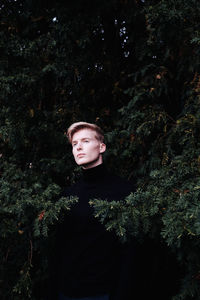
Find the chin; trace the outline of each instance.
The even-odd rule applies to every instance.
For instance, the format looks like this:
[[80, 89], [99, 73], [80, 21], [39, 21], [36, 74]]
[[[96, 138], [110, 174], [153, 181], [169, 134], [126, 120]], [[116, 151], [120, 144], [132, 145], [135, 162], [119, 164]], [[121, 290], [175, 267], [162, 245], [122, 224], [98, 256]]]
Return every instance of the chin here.
[[79, 161], [76, 163], [80, 166], [83, 166], [91, 163], [88, 161]]

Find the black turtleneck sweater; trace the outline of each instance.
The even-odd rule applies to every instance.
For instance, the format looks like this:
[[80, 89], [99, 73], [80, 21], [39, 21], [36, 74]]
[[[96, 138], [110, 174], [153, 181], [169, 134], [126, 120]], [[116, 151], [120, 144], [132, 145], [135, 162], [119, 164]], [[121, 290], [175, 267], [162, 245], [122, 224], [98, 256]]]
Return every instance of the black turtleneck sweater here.
[[64, 196], [78, 196], [79, 201], [71, 207], [70, 211], [65, 217], [64, 221], [60, 227], [58, 235], [59, 239], [57, 246], [58, 250], [57, 275], [58, 288], [65, 296], [78, 297], [91, 296], [106, 293], [114, 295], [112, 299], [125, 299], [125, 289], [124, 285], [128, 275], [127, 268], [130, 261], [126, 260], [127, 258], [126, 247], [120, 244], [114, 233], [106, 231], [105, 228], [94, 215], [93, 209], [89, 204], [89, 200], [96, 198], [109, 201], [113, 200], [118, 201], [123, 199], [131, 193], [132, 189], [131, 185], [126, 181], [119, 177], [111, 174], [106, 170], [105, 166], [102, 164], [90, 169], [83, 170], [83, 176], [76, 184], [65, 190]]
[[130, 244], [121, 244], [113, 231], [109, 233], [94, 215], [93, 209], [89, 204], [89, 200], [96, 198], [109, 201], [115, 200], [119, 201], [123, 199], [133, 191], [133, 187], [126, 181], [117, 176], [110, 174], [105, 168], [103, 164], [96, 167], [83, 171], [83, 176], [76, 184], [64, 191], [64, 196], [78, 196], [79, 200], [78, 203], [74, 204], [64, 218], [63, 222], [58, 226], [55, 245], [57, 249], [53, 249], [53, 254], [49, 260], [50, 268], [50, 275], [46, 298], [49, 300], [57, 300], [59, 290], [65, 295], [77, 298], [97, 295], [107, 293], [111, 296], [109, 300], [142, 300], [150, 298], [157, 300], [164, 299], [169, 300], [175, 294], [178, 284], [179, 271], [176, 260], [169, 255], [168, 249], [158, 243], [148, 239], [141, 245], [132, 240]]

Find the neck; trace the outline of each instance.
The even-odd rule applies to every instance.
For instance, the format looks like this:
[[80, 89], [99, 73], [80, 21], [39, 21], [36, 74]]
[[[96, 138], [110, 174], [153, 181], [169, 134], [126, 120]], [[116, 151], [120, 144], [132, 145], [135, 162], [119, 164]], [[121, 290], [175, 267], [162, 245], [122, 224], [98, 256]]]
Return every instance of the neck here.
[[102, 156], [100, 156], [96, 159], [98, 160], [93, 161], [90, 163], [86, 164], [82, 166], [82, 169], [87, 170], [85, 169], [90, 169], [102, 164], [103, 162]]
[[87, 169], [83, 169], [83, 179], [86, 181], [92, 182], [97, 181], [104, 177], [106, 173], [106, 169], [103, 163], [100, 164], [95, 166]]

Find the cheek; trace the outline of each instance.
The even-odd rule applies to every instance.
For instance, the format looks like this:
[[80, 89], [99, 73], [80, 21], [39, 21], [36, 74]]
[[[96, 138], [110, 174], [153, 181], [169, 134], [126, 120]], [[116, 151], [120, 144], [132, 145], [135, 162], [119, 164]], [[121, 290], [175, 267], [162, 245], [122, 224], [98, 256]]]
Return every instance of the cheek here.
[[75, 149], [73, 147], [72, 152], [72, 153], [75, 158]]
[[91, 148], [90, 151], [91, 155], [96, 156], [98, 156], [100, 154], [100, 150], [98, 145], [93, 147], [92, 146], [92, 150]]

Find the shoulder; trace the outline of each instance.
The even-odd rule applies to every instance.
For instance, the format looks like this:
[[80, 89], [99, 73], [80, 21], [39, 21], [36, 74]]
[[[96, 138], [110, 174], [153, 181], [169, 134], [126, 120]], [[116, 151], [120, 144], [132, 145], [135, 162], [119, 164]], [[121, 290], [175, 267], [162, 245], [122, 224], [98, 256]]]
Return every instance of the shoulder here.
[[[135, 184], [120, 176], [112, 173], [108, 173], [108, 177], [107, 175], [104, 179], [107, 183], [108, 189], [112, 191], [113, 191], [118, 194], [120, 198], [124, 198], [125, 197], [129, 195], [130, 193], [135, 192], [136, 188]], [[121, 197], [120, 196], [121, 194]]]

